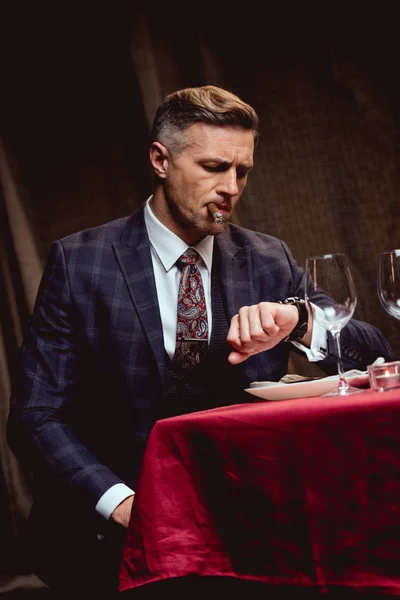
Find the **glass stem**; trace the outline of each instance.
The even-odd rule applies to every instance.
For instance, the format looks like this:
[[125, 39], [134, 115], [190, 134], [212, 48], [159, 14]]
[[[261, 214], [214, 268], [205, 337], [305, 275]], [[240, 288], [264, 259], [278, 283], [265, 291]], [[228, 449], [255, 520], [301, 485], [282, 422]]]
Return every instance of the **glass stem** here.
[[347, 383], [344, 375], [342, 357], [341, 353], [340, 338], [340, 330], [335, 332], [331, 332], [334, 342], [336, 350], [337, 361], [338, 373], [339, 377], [338, 390], [343, 391], [349, 387]]

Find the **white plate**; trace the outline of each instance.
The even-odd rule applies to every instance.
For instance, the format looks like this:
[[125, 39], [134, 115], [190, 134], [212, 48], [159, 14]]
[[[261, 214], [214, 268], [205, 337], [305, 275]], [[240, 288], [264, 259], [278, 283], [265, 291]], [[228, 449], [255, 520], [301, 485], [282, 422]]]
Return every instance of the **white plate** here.
[[[310, 397], [322, 395], [331, 391], [338, 385], [338, 375], [313, 380], [287, 384], [278, 382], [256, 382], [252, 383], [250, 388], [245, 389], [246, 392], [265, 400], [279, 400]], [[354, 376], [346, 376], [347, 381], [350, 385], [359, 386], [364, 385], [368, 383], [368, 374], [358, 374]]]

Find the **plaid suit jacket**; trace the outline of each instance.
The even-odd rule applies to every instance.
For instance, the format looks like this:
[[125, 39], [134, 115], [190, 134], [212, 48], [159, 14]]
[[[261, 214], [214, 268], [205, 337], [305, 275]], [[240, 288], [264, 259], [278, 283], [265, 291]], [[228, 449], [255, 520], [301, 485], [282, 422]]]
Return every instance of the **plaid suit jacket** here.
[[[154, 407], [163, 390], [166, 355], [151, 258], [150, 246], [142, 208], [129, 217], [69, 236], [53, 243], [33, 313], [29, 320], [21, 352], [20, 366], [14, 383], [8, 427], [8, 440], [15, 453], [34, 472], [42, 501], [53, 509], [68, 492], [67, 511], [85, 514], [85, 527], [94, 514], [94, 506], [103, 493], [114, 484], [122, 482], [135, 486], [147, 437], [154, 421]], [[242, 307], [264, 301], [277, 301], [293, 295], [303, 296], [303, 271], [296, 263], [286, 245], [276, 238], [227, 224], [223, 233], [216, 238], [216, 250], [220, 256], [222, 287], [230, 318]], [[391, 350], [379, 331], [369, 325], [353, 320], [343, 331], [343, 343], [348, 349], [346, 368], [362, 368], [379, 356], [392, 359]], [[283, 342], [272, 350], [252, 357], [236, 368], [244, 369], [248, 381], [278, 379], [285, 373], [290, 345]], [[93, 523], [93, 532], [98, 530], [99, 524]]]

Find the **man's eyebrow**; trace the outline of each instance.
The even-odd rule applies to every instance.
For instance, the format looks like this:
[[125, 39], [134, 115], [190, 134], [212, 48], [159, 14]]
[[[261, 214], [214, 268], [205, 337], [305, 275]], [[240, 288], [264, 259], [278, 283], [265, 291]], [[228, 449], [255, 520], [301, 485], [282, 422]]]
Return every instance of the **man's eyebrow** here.
[[221, 164], [225, 164], [229, 165], [232, 164], [232, 161], [228, 161], [225, 159], [221, 158], [217, 156], [213, 156], [215, 157], [208, 157], [203, 159], [203, 162], [211, 162]]
[[[219, 157], [212, 157], [203, 160], [204, 164], [211, 163], [215, 163], [221, 166], [225, 166], [228, 167], [232, 165], [233, 161], [228, 161]], [[248, 170], [251, 170], [254, 166], [252, 162], [250, 163], [242, 163], [238, 165], [238, 168], [244, 168]]]

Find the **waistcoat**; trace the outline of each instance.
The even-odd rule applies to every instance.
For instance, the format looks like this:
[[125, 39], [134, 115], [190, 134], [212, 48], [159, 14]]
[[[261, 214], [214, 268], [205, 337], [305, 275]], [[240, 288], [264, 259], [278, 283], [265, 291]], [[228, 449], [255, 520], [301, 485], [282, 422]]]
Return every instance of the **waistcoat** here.
[[164, 418], [206, 409], [238, 403], [251, 401], [252, 397], [242, 390], [248, 386], [242, 363], [234, 366], [228, 363], [228, 356], [232, 349], [226, 340], [230, 322], [223, 291], [219, 276], [218, 257], [214, 257], [211, 279], [212, 331], [207, 354], [199, 365], [187, 372], [177, 368], [169, 357], [166, 362], [165, 383], [165, 391], [163, 399], [158, 408], [157, 418]]

